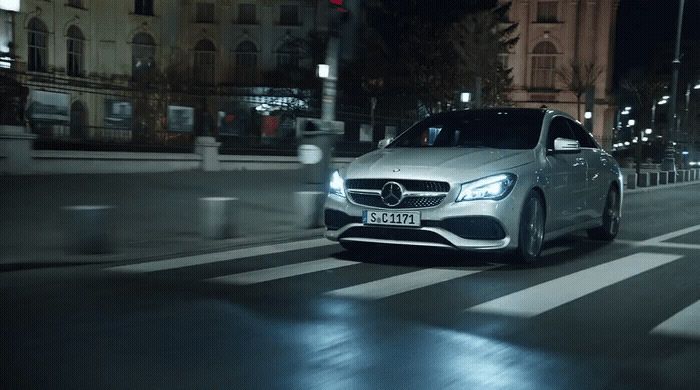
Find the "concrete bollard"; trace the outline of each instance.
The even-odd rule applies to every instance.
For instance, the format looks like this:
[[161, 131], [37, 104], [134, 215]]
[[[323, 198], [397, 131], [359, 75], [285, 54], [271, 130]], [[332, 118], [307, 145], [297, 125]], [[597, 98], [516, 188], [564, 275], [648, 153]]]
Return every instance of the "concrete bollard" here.
[[640, 173], [637, 178], [638, 182], [637, 182], [639, 187], [648, 187], [649, 185], [649, 178], [648, 173]]
[[62, 207], [64, 220], [64, 248], [66, 253], [81, 254], [104, 254], [113, 252], [113, 243], [111, 231], [111, 216], [113, 207], [105, 205], [76, 205]]
[[199, 199], [199, 231], [201, 236], [208, 239], [224, 239], [234, 237], [238, 234], [238, 198], [228, 197], [204, 197]]
[[662, 172], [659, 172], [659, 179], [658, 181], [659, 185], [664, 185], [668, 183], [668, 172], [664, 171], [660, 171]]
[[689, 181], [695, 181], [696, 179], [696, 171], [693, 169], [691, 169], [687, 172], [689, 172]]
[[681, 183], [685, 181], [685, 175], [683, 170], [679, 170], [677, 173], [676, 180], [677, 183]]
[[626, 185], [628, 189], [635, 189], [637, 186], [637, 174], [635, 173], [636, 174], [631, 174], [627, 175], [627, 178]]
[[690, 181], [690, 174], [689, 170], [685, 170], [683, 171], [684, 173], [684, 181], [686, 182]]
[[657, 186], [658, 184], [659, 172], [649, 172], [647, 173], [648, 177], [648, 185], [651, 186]]
[[671, 184], [676, 183], [677, 173], [673, 171], [668, 171], [668, 184]]
[[294, 201], [293, 203], [297, 226], [306, 229], [315, 228], [323, 225], [322, 218], [323, 217], [322, 208], [327, 194], [325, 192], [313, 191], [298, 191], [294, 193]]

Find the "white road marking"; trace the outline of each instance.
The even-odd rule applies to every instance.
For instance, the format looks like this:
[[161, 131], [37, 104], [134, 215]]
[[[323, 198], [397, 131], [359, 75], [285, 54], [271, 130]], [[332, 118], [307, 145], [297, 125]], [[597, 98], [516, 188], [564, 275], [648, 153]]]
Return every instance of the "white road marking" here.
[[222, 252], [190, 256], [179, 258], [155, 261], [114, 267], [107, 269], [110, 271], [132, 273], [144, 273], [176, 269], [186, 267], [212, 263], [273, 254], [296, 250], [306, 249], [325, 246], [336, 245], [337, 243], [324, 238], [269, 245], [264, 246], [238, 249]]
[[629, 240], [617, 239], [613, 242], [620, 244], [628, 245], [638, 247], [642, 246], [664, 248], [681, 249], [685, 249], [700, 250], [700, 245], [696, 244], [679, 243], [671, 242], [656, 242], [646, 243], [643, 241], [637, 241]]
[[359, 263], [354, 261], [339, 260], [332, 258], [323, 259], [300, 263], [292, 264], [271, 268], [257, 270], [207, 279], [210, 282], [240, 285], [247, 285], [265, 282], [327, 270], [354, 265]]
[[601, 289], [644, 272], [676, 260], [682, 257], [677, 255], [650, 253], [637, 253], [546, 282], [469, 308], [464, 311], [499, 314], [522, 317], [526, 318], [536, 316]]
[[645, 240], [640, 243], [643, 245], [656, 244], [674, 238], [700, 230], [700, 225], [697, 225], [682, 229], [662, 235]]
[[471, 275], [494, 267], [484, 267], [486, 268], [475, 270], [430, 269], [422, 270], [394, 276], [370, 282], [328, 292], [325, 294], [331, 296], [366, 300], [386, 298], [395, 295], [466, 276]]
[[687, 338], [700, 339], [700, 300], [699, 300], [674, 315], [653, 329], [650, 333], [662, 335]]

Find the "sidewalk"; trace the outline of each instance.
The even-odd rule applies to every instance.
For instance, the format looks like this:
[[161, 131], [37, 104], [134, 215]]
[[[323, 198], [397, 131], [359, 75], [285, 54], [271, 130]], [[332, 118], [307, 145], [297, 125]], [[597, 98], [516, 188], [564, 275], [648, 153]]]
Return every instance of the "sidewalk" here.
[[[302, 188], [300, 172], [295, 170], [278, 171], [235, 171], [210, 173], [198, 171], [150, 174], [101, 174], [30, 176], [0, 176], [0, 265], [6, 269], [23, 264], [44, 265], [119, 261], [135, 259], [167, 257], [178, 254], [202, 252], [303, 238], [318, 237], [324, 232], [322, 228], [305, 230], [295, 226], [292, 205], [292, 193]], [[111, 231], [115, 248], [114, 253], [106, 255], [69, 255], [64, 252], [64, 230], [62, 226], [62, 206], [87, 205], [114, 205]], [[240, 218], [239, 237], [225, 240], [203, 240], [198, 233], [198, 198], [209, 196], [239, 197]]]

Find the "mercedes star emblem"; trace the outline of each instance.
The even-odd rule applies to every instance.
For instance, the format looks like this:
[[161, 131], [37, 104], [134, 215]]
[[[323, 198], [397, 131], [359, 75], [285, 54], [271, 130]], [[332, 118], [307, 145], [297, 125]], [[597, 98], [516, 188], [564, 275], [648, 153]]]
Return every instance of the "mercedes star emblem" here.
[[381, 198], [384, 204], [390, 207], [396, 206], [401, 202], [403, 195], [404, 190], [402, 186], [398, 183], [391, 181], [386, 182], [382, 188], [381, 194]]

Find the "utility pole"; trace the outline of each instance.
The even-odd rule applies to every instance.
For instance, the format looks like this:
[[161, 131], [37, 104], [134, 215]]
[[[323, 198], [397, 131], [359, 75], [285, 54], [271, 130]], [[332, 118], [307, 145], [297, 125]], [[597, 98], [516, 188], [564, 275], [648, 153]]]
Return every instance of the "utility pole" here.
[[328, 66], [328, 77], [323, 78], [322, 97], [322, 114], [321, 119], [325, 121], [331, 121], [335, 120], [335, 115], [337, 91], [338, 62], [340, 42], [339, 37], [335, 34], [331, 34], [328, 41], [326, 56], [326, 63]]

